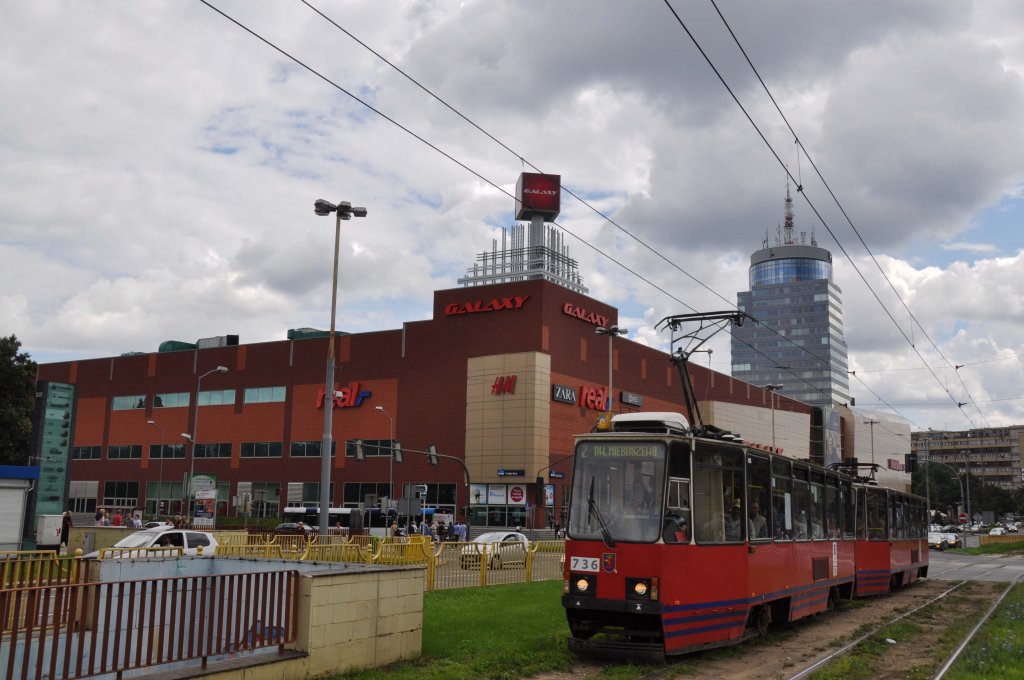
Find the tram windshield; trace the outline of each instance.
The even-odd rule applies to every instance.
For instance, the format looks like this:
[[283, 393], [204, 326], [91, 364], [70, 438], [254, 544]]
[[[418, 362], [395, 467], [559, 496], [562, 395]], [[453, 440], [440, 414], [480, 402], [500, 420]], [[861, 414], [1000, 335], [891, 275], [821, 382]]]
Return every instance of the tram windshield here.
[[661, 512], [667, 447], [663, 441], [582, 441], [577, 446], [568, 530], [571, 539], [600, 540], [611, 546], [618, 542], [656, 542], [661, 534]]

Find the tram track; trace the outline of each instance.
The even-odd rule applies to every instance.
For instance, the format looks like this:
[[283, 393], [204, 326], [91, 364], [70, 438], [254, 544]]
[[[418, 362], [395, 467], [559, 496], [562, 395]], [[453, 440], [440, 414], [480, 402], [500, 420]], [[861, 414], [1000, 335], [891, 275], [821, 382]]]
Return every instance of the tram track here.
[[[973, 578], [960, 580], [956, 584], [929, 600], [897, 616], [880, 623], [852, 641], [819, 657], [814, 661], [788, 677], [788, 680], [799, 680], [824, 667], [829, 663], [854, 649], [886, 628], [942, 600], [966, 584], [974, 582], [978, 577], [1000, 568], [1002, 564], [1000, 563], [971, 576]], [[945, 662], [941, 671], [943, 675], [952, 664], [961, 651], [965, 648], [1016, 583], [1020, 582], [1021, 576], [1017, 576], [994, 602], [979, 622], [962, 640], [950, 658]], [[961, 568], [951, 567], [930, 578]], [[977, 566], [983, 566], [991, 563], [984, 562]], [[935, 678], [942, 677], [938, 674]]]
[[[889, 608], [890, 614], [880, 623], [872, 624], [870, 630], [845, 643], [834, 643], [813, 659], [804, 658], [799, 662], [804, 665], [797, 671], [775, 667], [774, 671], [764, 666], [759, 667], [770, 675], [751, 673], [751, 664], [758, 666], [757, 638], [740, 646], [754, 645], [743, 656], [742, 672], [734, 662], [704, 657], [707, 663], [701, 660], [702, 654], [688, 655], [673, 659], [641, 676], [637, 680], [651, 680], [676, 676], [674, 669], [683, 665], [691, 666], [690, 674], [697, 678], [732, 677], [753, 678], [768, 677], [777, 678], [786, 677], [792, 679], [805, 678], [852, 651], [887, 627], [897, 623], [956, 594], [967, 584], [977, 583], [977, 579], [1002, 567], [1004, 563], [989, 560], [971, 566], [981, 569], [972, 573], [970, 578], [951, 581], [949, 587], [923, 601], [914, 602], [912, 608], [898, 613]], [[884, 602], [886, 598], [898, 598], [914, 595], [915, 586], [908, 586], [878, 598], [872, 598], [868, 608]], [[965, 648], [981, 628], [982, 623], [989, 618], [1005, 595], [1005, 592], [985, 615], [976, 628], [957, 647], [957, 654]], [[941, 583], [932, 576], [919, 582], [923, 585], [929, 581], [935, 587]], [[791, 652], [782, 652], [789, 666], [788, 655], [796, 659], [798, 655]], [[774, 648], [771, 635], [760, 639]], [[937, 573], [942, 574], [961, 568], [953, 567]], [[796, 622], [788, 626], [801, 626], [803, 622]], [[844, 608], [840, 607], [834, 614], [841, 614]], [[1013, 582], [1015, 583], [1024, 578], [1024, 573]], [[778, 660], [779, 651], [772, 655]], [[951, 656], [949, 666], [956, 659]], [[731, 674], [735, 668], [737, 675]], [[833, 614], [823, 614], [827, 617]]]

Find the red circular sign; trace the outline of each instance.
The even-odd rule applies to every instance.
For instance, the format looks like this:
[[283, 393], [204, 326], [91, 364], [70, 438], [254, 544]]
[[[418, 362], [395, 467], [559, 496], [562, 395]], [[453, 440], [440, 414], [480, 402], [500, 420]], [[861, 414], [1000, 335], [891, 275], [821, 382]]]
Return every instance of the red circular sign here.
[[960, 522], [966, 522], [968, 518], [966, 514], [967, 513], [960, 513], [959, 518]]
[[524, 491], [522, 487], [517, 486], [510, 488], [510, 497], [513, 502], [518, 503], [522, 501], [524, 497]]

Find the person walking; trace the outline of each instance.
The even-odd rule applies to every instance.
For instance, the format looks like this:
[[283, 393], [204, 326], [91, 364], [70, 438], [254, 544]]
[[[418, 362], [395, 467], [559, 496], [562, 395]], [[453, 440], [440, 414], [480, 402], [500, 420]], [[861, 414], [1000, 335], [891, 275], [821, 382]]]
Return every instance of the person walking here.
[[66, 550], [68, 543], [70, 530], [73, 526], [72, 514], [70, 510], [66, 510], [62, 516], [62, 522], [60, 542], [60, 547]]

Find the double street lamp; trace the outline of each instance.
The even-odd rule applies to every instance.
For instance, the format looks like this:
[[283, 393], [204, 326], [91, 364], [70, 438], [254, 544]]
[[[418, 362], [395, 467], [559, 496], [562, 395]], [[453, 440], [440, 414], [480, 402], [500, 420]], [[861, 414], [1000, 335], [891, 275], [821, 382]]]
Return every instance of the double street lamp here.
[[868, 424], [870, 427], [871, 455], [871, 462], [873, 466], [875, 462], [875, 455], [874, 442], [873, 435], [874, 425], [880, 423], [881, 421], [874, 419], [869, 419], [864, 421], [863, 420], [863, 424]]
[[393, 472], [394, 450], [394, 437], [393, 418], [383, 406], [377, 405], [375, 410], [384, 414], [389, 420], [389, 488], [388, 495], [390, 508], [390, 500], [393, 496]]
[[214, 373], [226, 373], [229, 369], [224, 366], [218, 366], [200, 375], [197, 380], [197, 388], [196, 392], [192, 433], [181, 433], [181, 437], [185, 439], [191, 443], [191, 453], [186, 500], [185, 498], [186, 510], [191, 516], [191, 509], [189, 506], [189, 501], [194, 495], [193, 483], [197, 443], [199, 404], [201, 392], [201, 385], [204, 378]]
[[320, 535], [326, 536], [328, 532], [330, 499], [331, 455], [333, 436], [332, 431], [334, 399], [335, 347], [335, 329], [340, 233], [340, 222], [354, 217], [365, 217], [367, 213], [366, 207], [352, 207], [349, 202], [343, 201], [335, 205], [323, 199], [317, 199], [314, 204], [315, 215], [322, 216], [336, 214], [336, 223], [334, 251], [330, 327], [326, 365], [324, 412], [324, 431], [321, 452], [322, 461], [321, 468], [319, 526]]
[[609, 420], [612, 409], [614, 399], [613, 394], [613, 349], [612, 342], [614, 337], [620, 335], [627, 335], [628, 329], [618, 327], [617, 325], [612, 325], [607, 327], [602, 326], [598, 326], [595, 330], [596, 335], [606, 335], [608, 338], [608, 346], [609, 350], [608, 355], [609, 368], [608, 379], [608, 404]]

